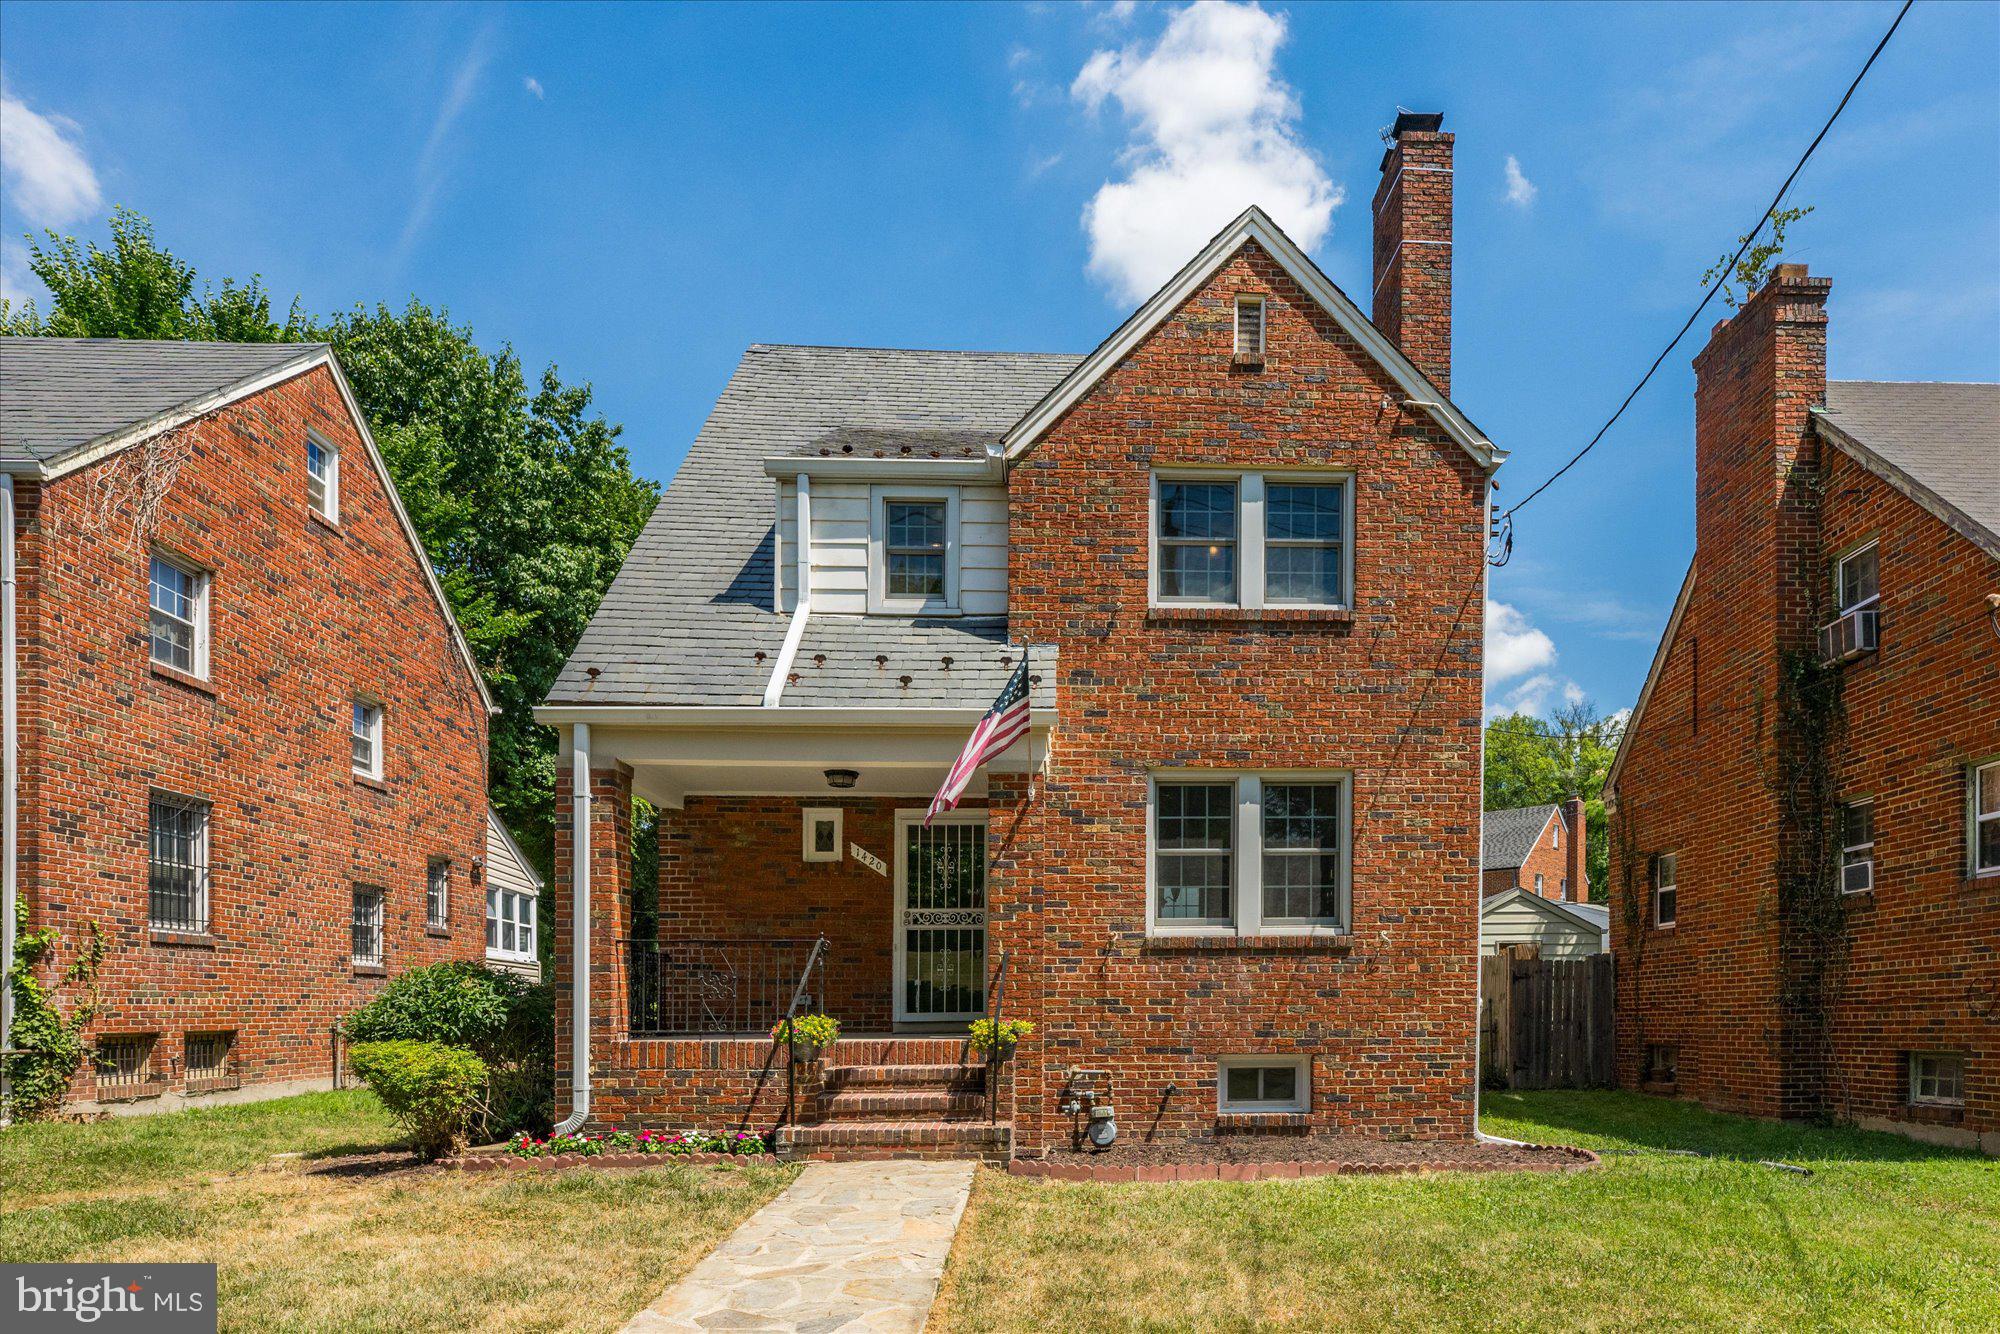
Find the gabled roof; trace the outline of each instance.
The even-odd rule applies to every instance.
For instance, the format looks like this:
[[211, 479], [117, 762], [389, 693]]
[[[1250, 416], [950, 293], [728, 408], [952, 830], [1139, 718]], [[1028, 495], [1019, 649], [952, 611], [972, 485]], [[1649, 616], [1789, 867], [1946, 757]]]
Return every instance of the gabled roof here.
[[1601, 790], [1602, 797], [1608, 806], [1615, 807], [1617, 782], [1626, 756], [1642, 720], [1652, 692], [1669, 654], [1696, 582], [1696, 561], [1692, 559], [1657, 647], [1637, 700], [1621, 731], [1619, 743]]
[[1812, 411], [1821, 435], [1876, 475], [1995, 557], [2000, 559], [2000, 384], [1970, 383], [1829, 381], [1825, 405]]
[[517, 865], [524, 878], [538, 891], [545, 887], [544, 882], [498, 813], [489, 805], [487, 812], [489, 831], [497, 837], [506, 852]]
[[0, 337], [0, 471], [54, 479], [323, 365], [329, 370], [467, 671], [489, 713], [496, 708], [480, 670], [373, 439], [365, 417], [328, 344], [242, 344], [149, 340]]
[[[837, 456], [850, 444], [870, 458], [880, 448], [887, 459], [974, 440], [991, 445], [1081, 359], [1074, 355], [758, 345], [747, 350], [546, 699], [549, 705], [647, 707], [759, 705], [791, 617], [774, 609], [772, 578], [777, 483], [765, 471], [766, 460], [782, 456]], [[1005, 620], [845, 618], [812, 615], [795, 661], [801, 680], [784, 693], [785, 706], [919, 708], [989, 706], [1009, 674]], [[1052, 709], [1055, 675], [1035, 657], [1044, 678], [1034, 707]]]
[[1608, 931], [1609, 911], [1607, 904], [1583, 904], [1550, 899], [1516, 886], [1482, 900], [1481, 916], [1517, 902], [1524, 902], [1553, 919], [1565, 921], [1586, 929], [1602, 933]]
[[1387, 374], [1489, 473], [1508, 457], [1484, 436], [1259, 207], [1252, 206], [1214, 237], [1192, 260], [1006, 432], [998, 448], [1011, 460], [1030, 450], [1059, 419], [1240, 249], [1253, 241], [1267, 252]]
[[1528, 807], [1485, 812], [1483, 819], [1482, 869], [1507, 869], [1520, 867], [1537, 844], [1552, 819], [1557, 818], [1559, 807], [1553, 803]]

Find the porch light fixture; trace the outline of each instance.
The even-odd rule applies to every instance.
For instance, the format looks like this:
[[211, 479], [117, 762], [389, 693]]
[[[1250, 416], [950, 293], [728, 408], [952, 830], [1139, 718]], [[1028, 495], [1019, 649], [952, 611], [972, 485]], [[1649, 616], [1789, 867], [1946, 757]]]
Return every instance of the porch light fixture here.
[[830, 769], [823, 772], [830, 788], [843, 790], [852, 788], [856, 785], [859, 776], [857, 771], [849, 769]]

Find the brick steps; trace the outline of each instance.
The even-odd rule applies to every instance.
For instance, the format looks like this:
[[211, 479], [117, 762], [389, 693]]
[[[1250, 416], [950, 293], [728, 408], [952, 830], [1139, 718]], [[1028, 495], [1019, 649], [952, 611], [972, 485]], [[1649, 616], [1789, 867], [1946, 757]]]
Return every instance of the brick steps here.
[[824, 1087], [831, 1093], [849, 1089], [976, 1090], [983, 1089], [985, 1084], [984, 1065], [942, 1064], [829, 1065], [823, 1072]]
[[987, 1099], [982, 1091], [956, 1088], [889, 1088], [865, 1086], [854, 1090], [822, 1095], [818, 1106], [824, 1122], [846, 1122], [868, 1120], [930, 1120], [949, 1121], [986, 1117]]
[[841, 1160], [887, 1158], [977, 1158], [1000, 1164], [1011, 1158], [1012, 1126], [1006, 1123], [993, 1125], [980, 1121], [914, 1120], [840, 1121], [780, 1128], [777, 1155], [788, 1160]]

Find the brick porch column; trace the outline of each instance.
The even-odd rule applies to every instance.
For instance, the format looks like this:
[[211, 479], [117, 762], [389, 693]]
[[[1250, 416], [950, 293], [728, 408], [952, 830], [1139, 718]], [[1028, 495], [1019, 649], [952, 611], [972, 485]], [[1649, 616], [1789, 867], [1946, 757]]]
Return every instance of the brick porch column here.
[[[600, 1078], [615, 1045], [624, 1040], [627, 1026], [627, 971], [620, 941], [629, 935], [632, 834], [631, 771], [624, 766], [594, 767], [591, 773], [590, 1045], [592, 1070]], [[558, 769], [553, 881], [555, 946], [556, 1120], [561, 1120], [571, 1110], [573, 1073], [571, 1069], [573, 954], [573, 789], [567, 764]]]

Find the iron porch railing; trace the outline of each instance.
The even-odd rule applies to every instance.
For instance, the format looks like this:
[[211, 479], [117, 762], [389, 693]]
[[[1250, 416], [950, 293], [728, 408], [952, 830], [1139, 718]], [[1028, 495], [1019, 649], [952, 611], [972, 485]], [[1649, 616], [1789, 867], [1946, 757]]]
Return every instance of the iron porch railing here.
[[[739, 937], [620, 941], [629, 969], [629, 1034], [635, 1037], [766, 1035], [787, 1013], [817, 1010], [825, 998], [807, 991], [807, 965], [816, 959], [820, 938]], [[816, 980], [824, 991], [823, 964]]]

